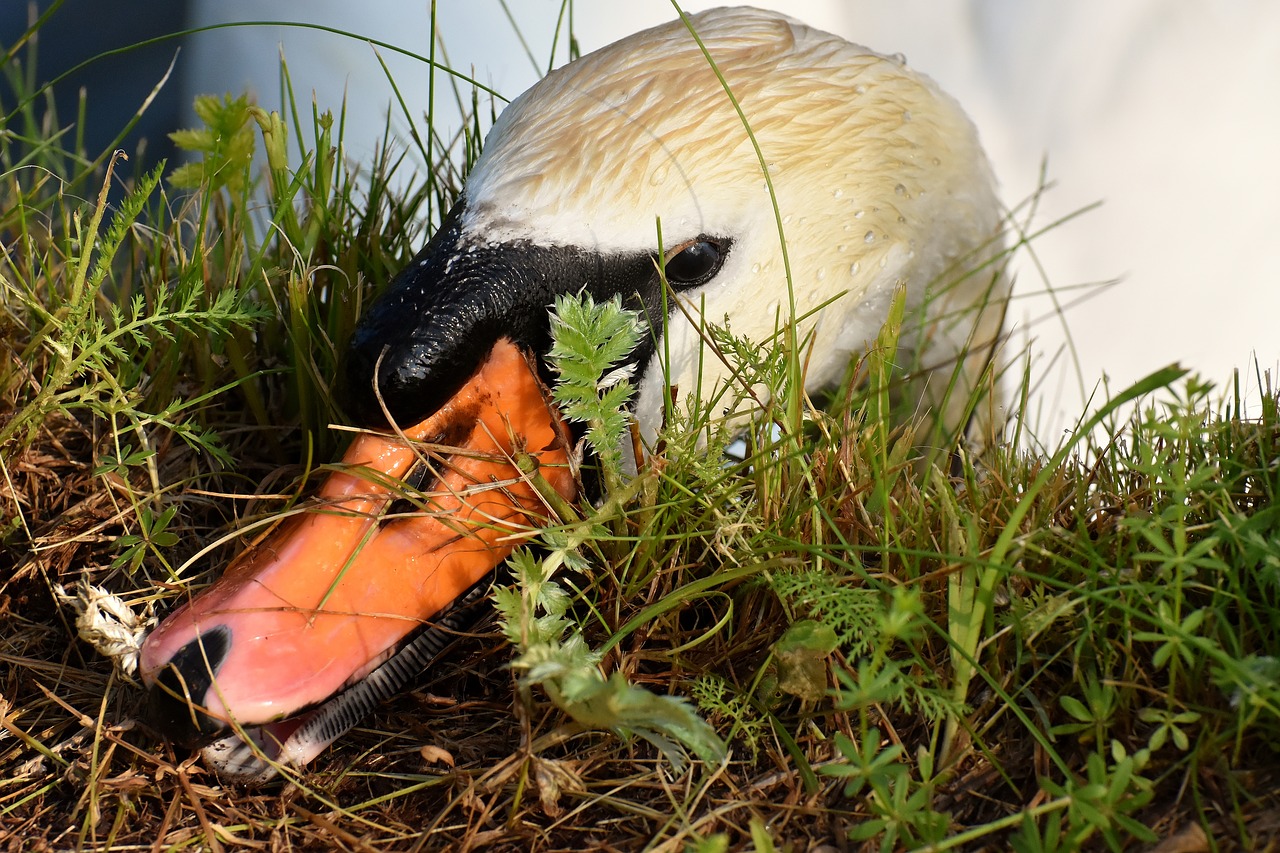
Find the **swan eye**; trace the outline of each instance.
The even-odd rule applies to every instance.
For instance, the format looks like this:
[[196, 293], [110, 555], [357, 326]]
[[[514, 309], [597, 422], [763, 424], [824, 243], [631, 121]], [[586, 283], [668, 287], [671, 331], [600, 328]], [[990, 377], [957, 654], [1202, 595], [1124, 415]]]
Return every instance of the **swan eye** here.
[[690, 287], [702, 284], [710, 279], [720, 270], [725, 254], [718, 242], [706, 239], [697, 239], [674, 250], [669, 254], [665, 262], [666, 277], [671, 284], [680, 287]]

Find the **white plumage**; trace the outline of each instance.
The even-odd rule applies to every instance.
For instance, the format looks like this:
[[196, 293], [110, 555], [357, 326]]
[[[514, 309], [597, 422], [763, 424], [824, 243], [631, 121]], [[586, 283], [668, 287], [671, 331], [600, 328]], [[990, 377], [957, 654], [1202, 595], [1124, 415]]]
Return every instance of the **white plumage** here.
[[[930, 316], [946, 318], [920, 362], [949, 370], [974, 329], [981, 354], [966, 370], [972, 383], [999, 328], [1008, 284], [988, 271], [960, 280], [996, 254], [1001, 217], [992, 175], [971, 123], [958, 105], [929, 79], [908, 69], [900, 58], [885, 56], [775, 13], [736, 7], [712, 10], [689, 18], [754, 132], [776, 192], [794, 285], [797, 315], [813, 336], [810, 387], [837, 379], [851, 355], [876, 337], [895, 285], [906, 285], [911, 305], [920, 306], [931, 283], [947, 294], [931, 301]], [[654, 250], [661, 219], [664, 247], [676, 247], [702, 234], [732, 238], [733, 246], [719, 275], [683, 297], [712, 324], [730, 318], [734, 332], [762, 342], [788, 317], [788, 293], [777, 220], [756, 151], [720, 80], [683, 22], [676, 21], [631, 36], [555, 71], [510, 104], [499, 118], [465, 187], [464, 241], [473, 244], [528, 242], [572, 246], [603, 254]], [[676, 311], [670, 318], [671, 377], [684, 389], [695, 388], [697, 364], [704, 364], [703, 389], [726, 380], [727, 369], [714, 359], [700, 358], [698, 331]], [[659, 418], [661, 366], [653, 362], [642, 379], [638, 415], [649, 432]]]

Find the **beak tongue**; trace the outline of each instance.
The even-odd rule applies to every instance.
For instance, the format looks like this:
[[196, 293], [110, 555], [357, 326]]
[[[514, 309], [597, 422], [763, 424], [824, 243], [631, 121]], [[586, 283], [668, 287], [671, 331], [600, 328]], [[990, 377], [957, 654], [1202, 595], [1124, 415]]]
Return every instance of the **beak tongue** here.
[[[501, 340], [460, 391], [433, 416], [395, 436], [360, 434], [307, 510], [240, 557], [216, 583], [174, 613], [147, 637], [141, 653], [141, 676], [149, 688], [152, 718], [177, 740], [192, 739], [236, 726], [255, 726], [285, 719], [324, 701], [377, 668], [413, 633], [436, 622], [443, 612], [494, 569], [547, 514], [538, 492], [516, 465], [519, 455], [537, 462], [539, 474], [565, 499], [575, 494], [561, 422], [527, 358], [509, 341]], [[422, 468], [428, 473], [421, 492], [403, 487]]]

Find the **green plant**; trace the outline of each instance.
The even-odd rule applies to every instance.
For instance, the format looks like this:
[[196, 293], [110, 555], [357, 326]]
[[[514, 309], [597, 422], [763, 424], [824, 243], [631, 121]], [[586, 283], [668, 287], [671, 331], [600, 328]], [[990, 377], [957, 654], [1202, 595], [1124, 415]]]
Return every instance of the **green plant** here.
[[[519, 653], [511, 667], [522, 674], [521, 687], [541, 686], [553, 703], [583, 727], [637, 735], [656, 745], [675, 767], [683, 766], [679, 745], [693, 750], [702, 760], [715, 766], [725, 758], [726, 746], [683, 698], [656, 695], [630, 683], [617, 671], [606, 678], [600, 671], [600, 654], [590, 650], [567, 616], [572, 598], [552, 577], [560, 568], [589, 572], [590, 564], [575, 552], [586, 538], [550, 532], [545, 538], [552, 552], [540, 560], [525, 548], [515, 553], [509, 562], [516, 586], [496, 591], [494, 598], [506, 636]], [[641, 327], [637, 313], [623, 309], [618, 299], [598, 304], [587, 295], [580, 299], [558, 297], [552, 317], [553, 344], [547, 359], [559, 377], [552, 394], [567, 419], [586, 424], [585, 440], [598, 458], [604, 483], [618, 490], [623, 478], [621, 444], [629, 423], [626, 406], [633, 392], [626, 369], [614, 367], [638, 344]], [[579, 523], [579, 530], [595, 531], [609, 519], [588, 517]]]
[[[562, 506], [539, 551], [515, 557], [513, 585], [498, 595], [507, 633], [468, 638], [435, 665], [426, 682], [358, 727], [282, 795], [233, 789], [131, 724], [138, 701], [110, 664], [85, 647], [52, 591], [81, 577], [133, 607], [175, 607], [307, 485], [341, 440], [330, 388], [337, 356], [361, 306], [404, 265], [453, 197], [484, 136], [479, 94], [459, 93], [474, 109], [458, 144], [434, 130], [354, 166], [343, 153], [343, 107], [301, 109], [291, 95], [278, 116], [236, 97], [201, 100], [201, 127], [181, 138], [198, 160], [172, 183], [81, 150], [74, 118], [40, 121], [34, 67], [5, 66], [3, 84], [20, 90], [0, 133], [0, 419], [1, 576], [0, 831], [52, 849], [244, 844], [562, 847], [803, 848], [857, 838], [876, 848], [1057, 850], [1144, 845], [1198, 826], [1224, 850], [1274, 844], [1280, 745], [1280, 402], [1268, 379], [1254, 408], [1164, 371], [1098, 405], [1060, 449], [1030, 435], [1036, 370], [1024, 365], [1013, 438], [973, 459], [933, 430], [900, 420], [914, 400], [899, 382], [898, 315], [826, 399], [800, 395], [805, 350], [785, 318], [759, 341], [714, 318], [692, 316], [712, 358], [726, 358], [741, 379], [714, 396], [684, 388], [634, 474], [616, 461], [625, 378], [588, 346], [568, 368], [585, 430], [595, 430], [587, 463], [611, 479], [598, 506]], [[1015, 210], [1017, 246], [1060, 223], [1033, 223], [1038, 196]], [[714, 766], [674, 777], [663, 750], [680, 761], [686, 749]], [[581, 733], [585, 728], [641, 731], [653, 741]], [[747, 437], [737, 457], [725, 453], [738, 431]], [[613, 342], [606, 325], [582, 337]], [[754, 417], [725, 419], [742, 402]], [[516, 651], [514, 698], [506, 661]]]

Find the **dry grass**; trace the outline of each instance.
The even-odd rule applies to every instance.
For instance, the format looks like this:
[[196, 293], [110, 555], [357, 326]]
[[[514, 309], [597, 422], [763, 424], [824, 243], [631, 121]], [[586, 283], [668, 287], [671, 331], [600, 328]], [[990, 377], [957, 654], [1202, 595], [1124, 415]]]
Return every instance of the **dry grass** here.
[[[1023, 441], [991, 450], [979, 468], [957, 464], [957, 477], [919, 477], [909, 439], [880, 428], [889, 397], [863, 393], [807, 414], [802, 437], [756, 434], [748, 463], [727, 468], [715, 452], [691, 452], [674, 432], [640, 493], [580, 549], [589, 570], [559, 578], [576, 591], [570, 615], [591, 647], [606, 650], [600, 667], [659, 693], [698, 696], [701, 712], [732, 748], [724, 765], [674, 768], [647, 742], [581, 729], [509, 669], [512, 651], [489, 619], [453, 646], [414, 691], [391, 702], [299, 776], [258, 791], [226, 785], [135, 721], [142, 692], [85, 644], [53, 590], [82, 579], [164, 612], [209, 580], [243, 544], [233, 533], [292, 499], [304, 470], [331, 457], [329, 376], [361, 302], [410, 256], [421, 238], [410, 213], [425, 198], [442, 210], [457, 183], [435, 177], [398, 199], [384, 191], [400, 160], [384, 156], [361, 184], [336, 156], [319, 156], [299, 182], [267, 185], [276, 231], [261, 230], [248, 185], [201, 173], [189, 198], [140, 177], [81, 176], [87, 159], [50, 141], [57, 133], [15, 113], [0, 144], [0, 507], [0, 837], [12, 850], [257, 849], [960, 849], [1271, 849], [1280, 842], [1280, 408], [1269, 393], [1260, 413], [1211, 416], [1212, 396], [1193, 384], [1173, 403], [1131, 423], [1105, 417], [1057, 457]], [[137, 299], [150, 332], [98, 353], [91, 343], [130, 322], [111, 310]], [[257, 132], [247, 105], [209, 104], [209, 123], [229, 138]], [[784, 642], [807, 619], [832, 628], [834, 646]], [[324, 155], [337, 144], [318, 118], [310, 139]], [[126, 200], [106, 205], [98, 190], [115, 181]], [[241, 152], [206, 155], [244, 166]]]
[[[808, 787], [798, 757], [811, 769], [839, 763], [833, 733], [859, 740], [859, 713], [785, 700], [770, 711], [755, 754], [740, 737], [727, 765], [675, 773], [648, 745], [576, 729], [543, 698], [525, 699], [506, 666], [510, 652], [492, 629], [461, 640], [414, 692], [391, 703], [294, 781], [261, 791], [224, 786], [191, 758], [157, 742], [133, 721], [141, 693], [112, 674], [110, 664], [76, 639], [68, 612], [54, 607], [51, 586], [81, 577], [124, 592], [138, 581], [110, 568], [117, 536], [134, 529], [123, 485], [91, 472], [109, 442], [66, 416], [46, 423], [25, 452], [6, 457], [6, 468], [32, 533], [32, 549], [3, 582], [4, 610], [0, 825], [17, 849], [237, 848], [274, 849], [677, 849], [718, 834], [733, 847], [745, 846], [761, 826], [776, 845], [798, 849], [840, 843], [847, 830], [875, 816], [865, 797], [843, 797], [839, 780], [820, 776]], [[1038, 643], [1026, 652], [995, 648], [988, 684], [970, 696], [972, 740], [956, 751], [957, 762], [930, 787], [932, 809], [947, 814], [952, 835], [1042, 805], [1050, 799], [1040, 780], [1054, 776], [1053, 760], [1082, 765], [1093, 747], [1087, 738], [1038, 742], [1010, 709], [1037, 710], [1061, 724], [1062, 711], [1025, 698], [1070, 692], [1080, 664], [1069, 643]], [[1154, 796], [1133, 815], [1165, 840], [1206, 831], [1222, 849], [1260, 849], [1280, 834], [1280, 778], [1272, 749], [1251, 736], [1233, 745], [1229, 733], [1190, 727], [1199, 757], [1190, 767], [1181, 751], [1165, 747], [1145, 770]], [[747, 690], [786, 616], [771, 592], [758, 588], [736, 598], [738, 623], [687, 655], [670, 655], [723, 612], [691, 601], [673, 621], [633, 637], [605, 661], [658, 692], [684, 692], [691, 674], [713, 671], [739, 691]], [[1137, 479], [1095, 490], [1084, 518], [1079, 507], [1080, 478], [1099, 480], [1100, 471], [1072, 465], [1051, 481], [1038, 506], [1036, 524], [1057, 528], [1031, 549], [1000, 595], [1044, 602], [1044, 579], [1064, 576], [1060, 563], [1072, 549], [1118, 536], [1117, 518], [1157, 508], [1151, 485]], [[942, 622], [949, 562], [941, 531], [916, 528], [876, 572], [887, 577], [917, 576], [932, 620]], [[1036, 463], [991, 473], [974, 504], [987, 526], [981, 547], [992, 545]], [[871, 713], [889, 741], [915, 750], [937, 744], [937, 727], [919, 712], [876, 706]], [[852, 442], [814, 460], [825, 490], [868, 492]], [[876, 541], [876, 522], [855, 499], [834, 522], [853, 541]], [[1134, 655], [1141, 683], [1118, 685], [1139, 695], [1127, 714], [1160, 703], [1160, 675]], [[162, 483], [187, 479], [194, 459], [180, 444], [156, 458]], [[1230, 427], [1243, 449], [1277, 446], [1280, 434], [1273, 416], [1266, 434], [1245, 423]], [[1109, 734], [1130, 743], [1150, 732], [1134, 719], [1107, 722]], [[937, 636], [922, 646], [926, 665], [945, 671], [948, 644]], [[182, 541], [207, 540], [227, 519], [195, 526], [184, 514]], [[1000, 849], [1006, 836], [997, 832], [974, 841]], [[903, 481], [897, 500], [911, 503], [915, 486]], [[828, 662], [831, 672], [855, 665], [838, 654]], [[727, 735], [734, 721], [712, 714], [711, 721]], [[666, 578], [653, 581], [654, 598], [668, 593]], [[688, 540], [680, 548], [708, 548], [713, 543]], [[1201, 712], [1231, 713], [1223, 701]], [[1068, 623], [1061, 640], [1080, 640]], [[1101, 619], [1104, 606], [1082, 615]]]

